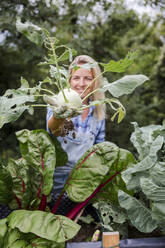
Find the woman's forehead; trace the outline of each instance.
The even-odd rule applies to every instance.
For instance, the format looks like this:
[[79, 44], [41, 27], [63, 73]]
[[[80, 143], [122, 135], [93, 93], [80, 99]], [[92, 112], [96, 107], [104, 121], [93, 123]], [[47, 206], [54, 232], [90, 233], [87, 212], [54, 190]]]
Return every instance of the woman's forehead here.
[[76, 70], [72, 75], [82, 76], [86, 75], [85, 76], [87, 75], [88, 76], [93, 76], [93, 74], [91, 70], [92, 69], [80, 68]]

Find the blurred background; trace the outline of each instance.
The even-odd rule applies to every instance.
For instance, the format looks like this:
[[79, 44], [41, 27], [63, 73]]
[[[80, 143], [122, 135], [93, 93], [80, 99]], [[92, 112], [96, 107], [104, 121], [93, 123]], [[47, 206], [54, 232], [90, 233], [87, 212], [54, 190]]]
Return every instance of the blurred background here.
[[[165, 119], [165, 103], [164, 99], [165, 89], [165, 0], [62, 0], [1, 0], [0, 5], [0, 83], [1, 96], [10, 88], [18, 88], [20, 85], [20, 80], [21, 76], [28, 80], [31, 86], [43, 79], [49, 74], [49, 67], [36, 66], [44, 58], [46, 50], [32, 43], [24, 36], [16, 30], [16, 21], [18, 17], [24, 22], [29, 21], [39, 26], [48, 30], [52, 36], [56, 36], [60, 43], [76, 49], [78, 54], [87, 54], [91, 56], [99, 62], [108, 62], [110, 59], [117, 60], [124, 58], [129, 51], [139, 51], [139, 55], [134, 63], [124, 74], [108, 73], [106, 76], [110, 83], [126, 74], [144, 74], [150, 78], [144, 85], [136, 89], [134, 93], [120, 98], [120, 100], [125, 107], [127, 112], [125, 119], [119, 124], [110, 121], [110, 110], [107, 108], [106, 131], [106, 140], [114, 142], [121, 147], [134, 151], [130, 141], [130, 135], [133, 130], [131, 122], [137, 122], [141, 126], [156, 124], [162, 124], [163, 119]], [[26, 112], [15, 122], [11, 124], [6, 124], [0, 131], [0, 156], [2, 160], [6, 160], [10, 157], [17, 156], [19, 150], [17, 141], [15, 136], [15, 132], [22, 129], [45, 129], [46, 123], [45, 121], [46, 111], [44, 108], [35, 110], [34, 116]]]

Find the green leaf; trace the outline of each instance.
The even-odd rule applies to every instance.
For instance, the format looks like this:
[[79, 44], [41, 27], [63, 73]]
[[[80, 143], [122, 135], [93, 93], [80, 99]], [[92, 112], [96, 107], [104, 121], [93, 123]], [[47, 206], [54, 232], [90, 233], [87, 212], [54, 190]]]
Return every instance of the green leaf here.
[[14, 228], [18, 228], [21, 232], [26, 233], [30, 232], [35, 234], [40, 237], [47, 239], [51, 241], [54, 241], [58, 243], [65, 242], [70, 239], [74, 237], [79, 230], [80, 226], [66, 217], [58, 215], [58, 216], [54, 215], [54, 214], [41, 211], [16, 210], [11, 213], [8, 217], [8, 224], [12, 229]]
[[51, 191], [53, 184], [53, 179], [54, 171], [56, 163], [56, 154], [54, 144], [51, 138], [48, 133], [44, 130], [35, 130], [31, 131], [24, 129], [25, 130], [18, 131], [16, 134], [18, 141], [19, 139], [20, 145], [20, 149], [22, 156], [26, 161], [27, 166], [33, 168], [35, 173], [35, 171], [39, 172], [42, 176], [42, 184], [40, 180], [38, 183], [43, 185], [42, 186], [41, 193], [47, 195], [49, 195]]
[[152, 203], [152, 215], [153, 219], [154, 219], [160, 224], [164, 227], [165, 217], [165, 206], [164, 202], [156, 202]]
[[[52, 65], [50, 65], [50, 74], [52, 78], [58, 79], [59, 77], [58, 71], [56, 67]], [[67, 79], [68, 77], [68, 73], [66, 69], [62, 67], [59, 69], [59, 73], [62, 75]]]
[[18, 18], [16, 22], [16, 27], [19, 32], [23, 34], [32, 42], [36, 44], [41, 47], [45, 38], [44, 34], [41, 28], [36, 25], [33, 24], [33, 23], [26, 21], [28, 22], [22, 23], [20, 19]]
[[106, 98], [102, 100], [97, 100], [90, 102], [89, 106], [95, 106], [107, 103], [111, 108], [111, 109], [115, 111], [115, 112], [111, 118], [111, 119], [113, 122], [115, 118], [117, 118], [117, 122], [120, 123], [123, 119], [125, 116], [126, 112], [124, 107], [120, 102], [118, 99], [112, 98]]
[[[77, 54], [76, 50], [72, 49], [69, 49], [65, 50], [65, 52], [61, 55], [59, 56], [57, 61], [60, 62], [67, 60], [69, 60], [71, 63], [72, 59], [72, 55], [73, 56]], [[71, 56], [71, 60], [70, 58]]]
[[163, 137], [159, 136], [150, 144], [150, 146], [148, 150], [148, 155], [142, 160], [136, 164], [132, 165], [133, 166], [129, 168], [123, 172], [122, 173], [122, 177], [126, 184], [128, 189], [130, 190], [133, 189], [140, 187], [140, 179], [142, 175], [142, 172], [145, 173], [144, 175], [148, 176], [149, 174], [149, 170], [148, 172], [146, 171], [154, 167], [157, 161], [157, 153], [160, 149], [162, 147], [163, 141]]
[[[153, 142], [157, 136], [155, 137], [154, 138], [154, 133], [159, 131], [162, 130], [162, 126], [160, 125], [151, 125], [143, 127], [139, 127], [137, 123], [136, 122], [132, 122], [132, 123], [134, 126], [134, 131], [131, 135], [131, 137], [130, 139], [134, 146], [138, 152], [139, 156], [139, 160], [141, 160], [145, 158], [150, 152], [150, 149]], [[153, 146], [153, 150], [155, 149]], [[158, 151], [157, 149], [156, 152]]]
[[14, 196], [12, 192], [12, 188], [13, 184], [11, 175], [10, 174], [5, 167], [3, 167], [0, 163], [0, 204], [6, 204], [10, 202], [13, 198]]
[[29, 207], [32, 195], [31, 185], [29, 171], [26, 162], [22, 157], [21, 159], [17, 160], [11, 159], [9, 160], [7, 168], [10, 173], [11, 177], [12, 175], [13, 184], [12, 191], [15, 196], [19, 199], [21, 206], [18, 206], [18, 203], [15, 197], [14, 198], [10, 203], [10, 207], [14, 209], [18, 208], [19, 207], [25, 208]]
[[21, 238], [21, 234], [19, 230], [15, 228], [16, 229], [12, 229], [8, 228], [8, 231], [4, 238], [4, 248], [12, 248], [13, 243], [20, 239]]
[[153, 182], [151, 178], [146, 178], [142, 177], [140, 180], [141, 187], [143, 192], [146, 196], [149, 199], [155, 202], [164, 203], [165, 203], [165, 187], [160, 187], [162, 186], [157, 185]]
[[68, 155], [67, 154], [63, 149], [60, 142], [59, 142], [55, 136], [53, 136], [52, 139], [54, 143], [54, 145], [56, 149], [56, 167], [59, 166], [63, 166], [67, 163], [68, 159]]
[[125, 58], [118, 61], [110, 60], [107, 64], [101, 63], [99, 64], [102, 65], [104, 67], [104, 71], [107, 72], [111, 71], [112, 72], [116, 72], [120, 73], [125, 71], [132, 63], [133, 65], [134, 60], [137, 56], [137, 53], [139, 52], [129, 52]]
[[144, 83], [146, 81], [150, 79], [144, 75], [140, 75], [140, 74], [138, 75], [127, 75], [116, 81], [112, 83], [108, 84], [107, 84], [102, 88], [104, 92], [107, 91], [108, 91], [115, 97], [119, 97], [125, 94], [129, 94], [133, 92], [135, 89], [137, 87]]
[[[132, 155], [127, 151], [123, 151], [119, 149], [116, 145], [110, 142], [104, 142], [95, 145], [87, 151], [77, 163], [72, 172], [66, 184], [65, 188], [70, 198], [74, 201], [79, 202], [83, 201], [91, 195], [98, 186], [108, 178], [112, 177], [116, 172], [119, 172], [126, 168], [130, 164], [135, 161]], [[111, 196], [108, 191], [106, 198], [108, 194], [108, 200]], [[116, 179], [118, 183], [122, 180]], [[123, 180], [121, 184], [124, 184]], [[110, 189], [111, 187], [106, 186]], [[118, 176], [115, 177], [118, 178]], [[105, 189], [106, 185], [104, 188]]]
[[131, 196], [120, 190], [118, 194], [120, 206], [126, 209], [128, 216], [132, 224], [141, 232], [149, 233], [150, 232], [157, 228], [157, 223], [152, 217], [151, 211], [145, 207], [142, 203], [135, 198]]
[[6, 221], [7, 223], [7, 218], [3, 218], [5, 219], [0, 220], [0, 247], [3, 247], [5, 234], [7, 233], [7, 226]]
[[34, 93], [39, 89], [36, 87], [30, 89], [26, 86], [28, 86], [28, 82], [24, 79], [22, 77], [21, 82], [22, 84], [20, 88], [11, 90], [12, 89], [7, 90], [4, 95], [0, 97], [0, 128], [2, 128], [4, 124], [16, 121], [24, 111], [30, 109], [28, 108], [32, 108], [24, 103], [28, 103], [33, 102], [36, 100], [34, 96]]

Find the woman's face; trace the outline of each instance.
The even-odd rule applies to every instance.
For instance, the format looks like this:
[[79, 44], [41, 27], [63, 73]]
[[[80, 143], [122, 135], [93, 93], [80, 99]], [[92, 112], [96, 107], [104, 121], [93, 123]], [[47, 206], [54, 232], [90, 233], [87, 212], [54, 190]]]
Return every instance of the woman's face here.
[[[70, 84], [72, 89], [76, 91], [79, 95], [81, 95], [85, 88], [92, 82], [93, 78], [93, 76], [92, 71], [84, 68], [80, 68], [74, 72], [71, 77]], [[93, 87], [93, 83], [92, 85], [88, 87], [88, 89], [83, 93], [84, 94], [80, 97], [83, 98], [92, 91]]]

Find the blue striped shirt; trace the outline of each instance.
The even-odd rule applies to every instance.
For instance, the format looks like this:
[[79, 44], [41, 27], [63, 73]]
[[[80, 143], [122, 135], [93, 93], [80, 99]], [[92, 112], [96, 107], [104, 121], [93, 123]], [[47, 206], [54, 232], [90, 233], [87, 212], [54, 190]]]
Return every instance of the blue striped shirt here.
[[[85, 133], [91, 133], [94, 135], [95, 139], [94, 144], [100, 143], [104, 141], [105, 137], [105, 119], [101, 120], [97, 120], [94, 115], [94, 111], [93, 111], [95, 107], [94, 106], [90, 107], [89, 112], [87, 118], [83, 121], [82, 122], [81, 115], [71, 118], [72, 121], [74, 125], [75, 130], [78, 131], [79, 128], [81, 128], [81, 131]], [[47, 123], [47, 131], [49, 131], [50, 132], [48, 128], [48, 120], [51, 118], [52, 114], [52, 110], [49, 106], [47, 109], [47, 115], [46, 119]]]

